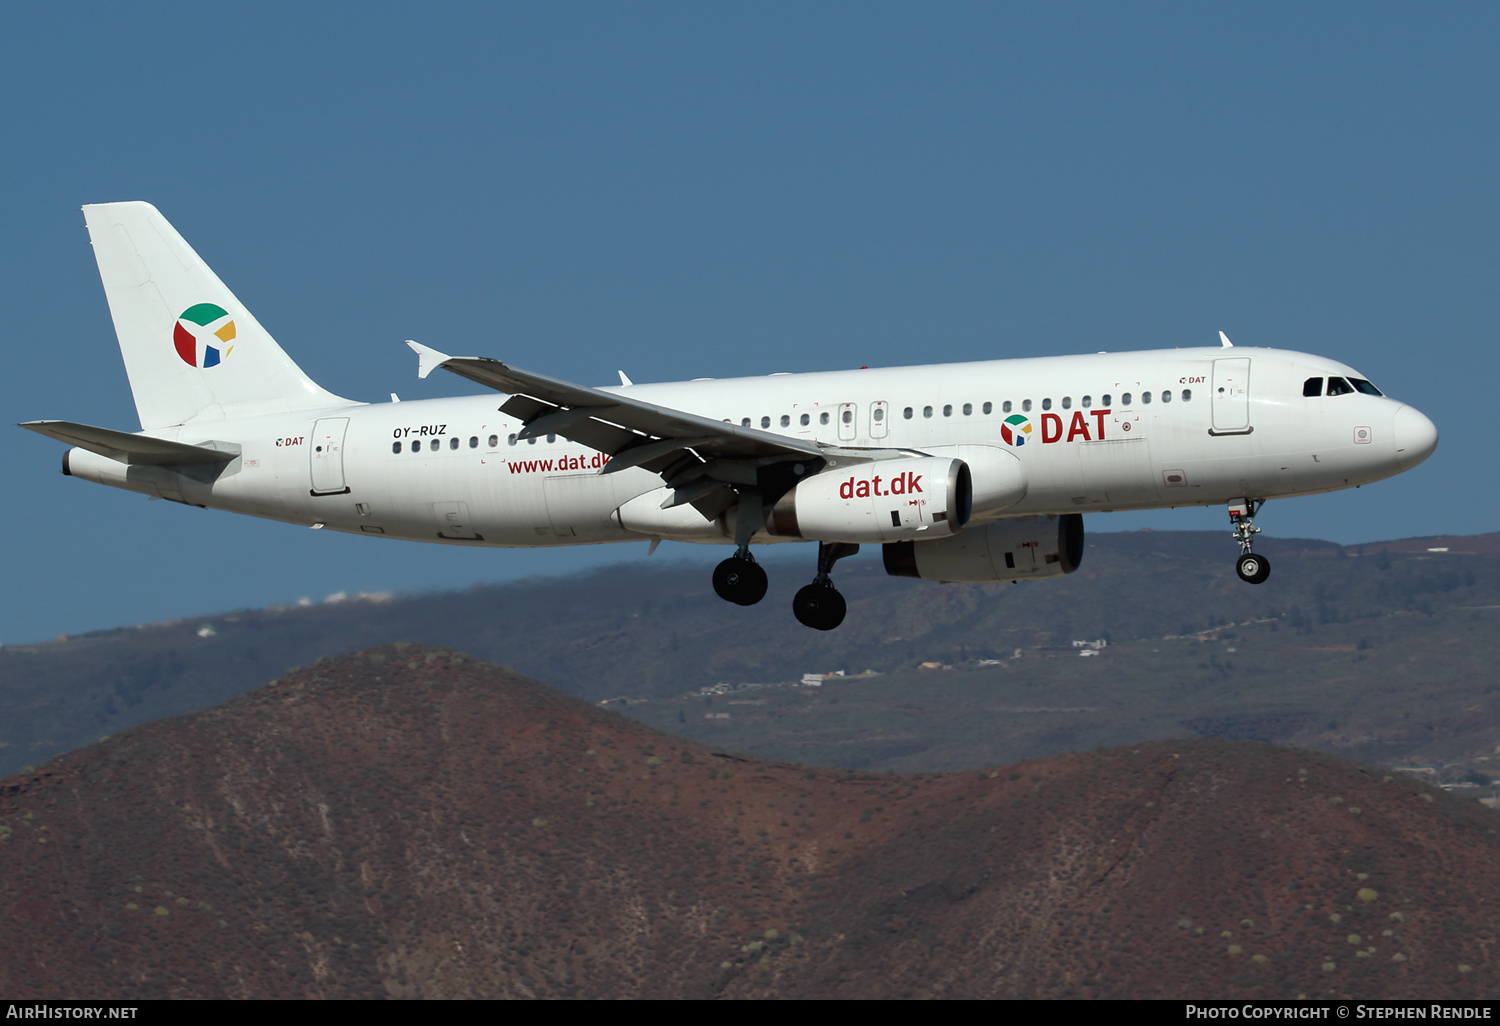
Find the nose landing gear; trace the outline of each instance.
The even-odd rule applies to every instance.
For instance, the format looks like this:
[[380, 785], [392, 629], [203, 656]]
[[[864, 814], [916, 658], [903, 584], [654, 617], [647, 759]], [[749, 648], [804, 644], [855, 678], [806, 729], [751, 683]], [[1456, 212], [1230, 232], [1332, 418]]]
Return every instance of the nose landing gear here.
[[847, 609], [845, 600], [833, 585], [831, 579], [831, 569], [837, 560], [859, 552], [859, 545], [850, 543], [819, 543], [818, 572], [813, 582], [798, 591], [793, 602], [794, 614], [799, 622], [814, 629], [825, 631], [833, 630], [843, 622]]
[[1236, 562], [1236, 571], [1239, 577], [1247, 583], [1256, 584], [1264, 583], [1270, 575], [1270, 562], [1266, 557], [1252, 553], [1253, 536], [1262, 530], [1253, 523], [1254, 514], [1264, 505], [1264, 500], [1246, 499], [1229, 503], [1228, 510], [1233, 529], [1232, 535], [1242, 548], [1242, 554]]

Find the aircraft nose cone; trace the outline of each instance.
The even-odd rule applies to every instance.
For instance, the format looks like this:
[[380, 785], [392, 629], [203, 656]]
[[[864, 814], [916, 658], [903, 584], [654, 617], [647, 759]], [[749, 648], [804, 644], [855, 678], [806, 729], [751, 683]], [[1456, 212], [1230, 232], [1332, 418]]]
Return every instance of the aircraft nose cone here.
[[1404, 406], [1395, 413], [1393, 431], [1397, 461], [1403, 471], [1408, 470], [1424, 461], [1435, 449], [1438, 442], [1438, 432], [1432, 421], [1419, 411], [1409, 406]]

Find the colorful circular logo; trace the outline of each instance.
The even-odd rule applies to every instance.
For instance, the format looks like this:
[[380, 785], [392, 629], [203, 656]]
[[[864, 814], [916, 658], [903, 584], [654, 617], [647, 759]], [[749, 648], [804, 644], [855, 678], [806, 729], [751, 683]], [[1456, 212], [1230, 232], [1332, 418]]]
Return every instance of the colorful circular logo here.
[[1017, 447], [1022, 446], [1030, 439], [1033, 429], [1028, 418], [1018, 413], [1005, 419], [1000, 426], [1002, 438], [1005, 443]]
[[[235, 323], [221, 306], [210, 303], [200, 303], [186, 309], [178, 318], [173, 334], [174, 345], [178, 354], [185, 363], [198, 368], [208, 368], [218, 365], [223, 357], [232, 352], [233, 346], [228, 344], [236, 337]], [[228, 347], [221, 351], [214, 339]]]

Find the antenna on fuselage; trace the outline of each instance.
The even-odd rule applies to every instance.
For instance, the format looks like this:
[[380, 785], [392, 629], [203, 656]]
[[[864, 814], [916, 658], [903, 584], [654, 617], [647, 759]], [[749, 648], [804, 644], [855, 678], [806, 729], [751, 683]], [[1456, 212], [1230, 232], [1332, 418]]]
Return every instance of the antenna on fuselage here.
[[1233, 348], [1233, 344], [1229, 339], [1225, 333], [1221, 330], [1219, 332], [1219, 336], [1223, 348]]

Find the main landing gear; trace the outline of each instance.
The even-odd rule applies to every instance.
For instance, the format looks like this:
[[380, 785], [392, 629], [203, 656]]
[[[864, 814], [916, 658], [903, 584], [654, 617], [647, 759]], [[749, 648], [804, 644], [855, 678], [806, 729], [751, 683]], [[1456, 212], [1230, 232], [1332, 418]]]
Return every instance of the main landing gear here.
[[[793, 600], [793, 611], [798, 621], [806, 626], [823, 631], [833, 630], [843, 622], [847, 611], [846, 602], [831, 581], [831, 570], [837, 560], [856, 554], [860, 546], [850, 543], [819, 543], [818, 573], [813, 582], [799, 590]], [[716, 567], [713, 574], [714, 591], [723, 599], [744, 606], [755, 605], [765, 596], [768, 586], [767, 574], [745, 546]]]
[[1254, 514], [1264, 505], [1264, 500], [1247, 499], [1229, 503], [1228, 511], [1233, 529], [1232, 535], [1242, 548], [1242, 554], [1237, 561], [1236, 570], [1239, 577], [1247, 583], [1256, 584], [1264, 583], [1270, 575], [1270, 561], [1265, 557], [1252, 552], [1253, 536], [1262, 530], [1253, 523]]
[[860, 546], [852, 543], [823, 543], [819, 542], [818, 573], [813, 582], [798, 591], [793, 602], [793, 611], [798, 621], [806, 626], [823, 631], [833, 630], [843, 622], [847, 609], [845, 600], [832, 584], [831, 571], [834, 563], [839, 559], [856, 554]]
[[754, 559], [747, 546], [743, 546], [732, 556], [718, 564], [713, 573], [713, 585], [716, 593], [725, 600], [744, 606], [754, 605], [763, 599], [768, 589], [768, 580], [766, 572]]

